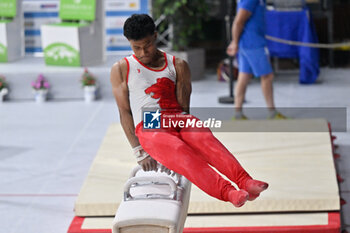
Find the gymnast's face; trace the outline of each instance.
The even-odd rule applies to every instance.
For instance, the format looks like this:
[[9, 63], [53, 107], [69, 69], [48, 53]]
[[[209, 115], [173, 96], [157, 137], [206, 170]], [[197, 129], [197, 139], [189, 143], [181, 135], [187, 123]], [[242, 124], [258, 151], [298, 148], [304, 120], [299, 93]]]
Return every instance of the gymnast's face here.
[[156, 31], [153, 35], [149, 35], [139, 40], [129, 40], [132, 49], [136, 57], [145, 65], [150, 64], [155, 57], [157, 51], [156, 42], [157, 37], [157, 33]]

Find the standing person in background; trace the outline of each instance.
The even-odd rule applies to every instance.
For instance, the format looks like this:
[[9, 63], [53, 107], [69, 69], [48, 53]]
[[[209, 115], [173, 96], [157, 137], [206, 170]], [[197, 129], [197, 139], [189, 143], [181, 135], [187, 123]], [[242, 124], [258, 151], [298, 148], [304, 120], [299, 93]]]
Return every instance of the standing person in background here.
[[270, 61], [268, 50], [266, 46], [265, 31], [265, 9], [266, 5], [265, 0], [238, 0], [237, 7], [237, 13], [232, 26], [232, 40], [227, 49], [227, 54], [230, 56], [238, 55], [239, 71], [238, 78], [235, 89], [235, 114], [234, 119], [247, 119], [247, 117], [243, 114], [242, 107], [244, 100], [247, 86], [252, 76], [260, 77], [262, 90], [269, 111], [268, 118], [271, 119], [285, 119], [287, 118], [277, 111], [275, 107], [273, 92], [273, 82], [274, 76]]

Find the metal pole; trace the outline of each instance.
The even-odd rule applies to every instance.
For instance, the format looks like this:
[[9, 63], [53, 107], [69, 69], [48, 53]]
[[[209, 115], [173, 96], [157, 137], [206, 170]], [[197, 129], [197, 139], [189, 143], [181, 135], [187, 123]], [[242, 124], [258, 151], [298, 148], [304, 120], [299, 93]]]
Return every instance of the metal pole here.
[[[230, 98], [231, 96], [234, 100], [233, 96], [234, 96], [233, 90], [234, 88], [234, 81], [233, 83], [234, 77], [233, 68], [233, 61], [234, 59], [231, 55], [229, 59], [230, 61], [230, 94]], [[234, 0], [232, 1], [230, 1], [229, 8], [230, 9], [229, 20], [230, 29], [232, 28], [233, 21], [234, 7]], [[231, 41], [233, 40], [231, 30], [229, 30], [230, 40]], [[234, 101], [235, 100], [231, 101], [234, 102]]]
[[[231, 42], [232, 38], [231, 28], [232, 28], [233, 17], [235, 8], [235, 0], [228, 0], [227, 14], [225, 17], [226, 31], [226, 35], [227, 45]], [[234, 57], [229, 56], [229, 74], [230, 78], [229, 85], [229, 96], [220, 97], [219, 99], [219, 103], [230, 104], [234, 103], [234, 91], [233, 93], [234, 87], [234, 80], [233, 65], [233, 61]]]
[[[327, 2], [328, 4], [327, 8], [328, 28], [328, 39], [331, 44], [334, 42], [333, 39], [333, 5], [332, 0], [328, 0]], [[329, 50], [329, 61], [330, 67], [334, 67], [334, 50], [330, 49], [332, 50]]]

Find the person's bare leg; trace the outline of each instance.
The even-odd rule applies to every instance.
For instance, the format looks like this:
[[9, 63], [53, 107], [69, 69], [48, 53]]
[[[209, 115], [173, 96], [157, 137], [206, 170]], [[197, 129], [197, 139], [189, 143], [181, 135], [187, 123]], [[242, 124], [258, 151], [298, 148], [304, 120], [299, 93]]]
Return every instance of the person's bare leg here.
[[268, 108], [269, 112], [269, 118], [273, 118], [277, 113], [277, 112], [275, 108], [274, 98], [273, 91], [273, 84], [274, 74], [272, 73], [269, 74], [261, 76], [261, 85], [263, 94], [265, 98], [266, 104]]
[[240, 72], [239, 73], [238, 78], [235, 87], [235, 118], [237, 118], [238, 119], [243, 117], [242, 108], [245, 97], [245, 95], [247, 87], [248, 84], [251, 79], [252, 75], [248, 73]]
[[266, 104], [269, 109], [273, 109], [275, 108], [273, 92], [273, 83], [274, 75], [275, 74], [271, 73], [263, 76], [261, 76], [261, 85], [263, 94], [265, 98]]

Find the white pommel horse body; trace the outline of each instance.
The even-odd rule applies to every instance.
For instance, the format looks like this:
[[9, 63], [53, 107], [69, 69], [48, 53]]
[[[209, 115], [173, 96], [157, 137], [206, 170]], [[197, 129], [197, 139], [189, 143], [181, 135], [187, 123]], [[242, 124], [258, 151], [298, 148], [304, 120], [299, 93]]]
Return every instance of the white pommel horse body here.
[[184, 177], [180, 175], [171, 176], [165, 173], [155, 172], [146, 172], [142, 171], [141, 167], [137, 166], [132, 171], [129, 179], [124, 187], [124, 198], [120, 204], [115, 216], [113, 223], [112, 233], [182, 233], [187, 215], [190, 196], [191, 183]]

